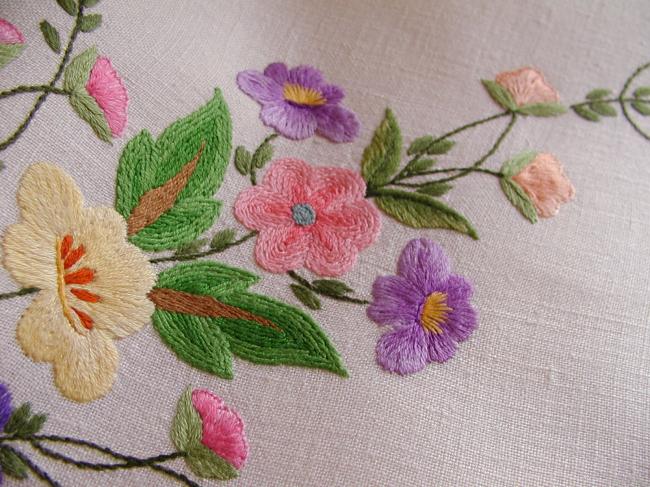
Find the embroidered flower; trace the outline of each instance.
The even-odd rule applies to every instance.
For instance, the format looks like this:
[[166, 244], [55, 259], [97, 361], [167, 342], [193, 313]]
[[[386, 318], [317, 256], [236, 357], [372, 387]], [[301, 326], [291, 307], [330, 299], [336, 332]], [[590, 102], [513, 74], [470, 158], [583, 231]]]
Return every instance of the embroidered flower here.
[[96, 399], [110, 391], [118, 365], [118, 354], [113, 340], [133, 334], [148, 321], [155, 307], [146, 297], [155, 280], [155, 275], [145, 256], [134, 246], [126, 241], [126, 223], [118, 213], [110, 208], [84, 208], [82, 195], [72, 179], [59, 168], [45, 163], [39, 163], [27, 168], [17, 194], [23, 222], [8, 227], [3, 239], [4, 265], [16, 281], [25, 287], [34, 287], [41, 290], [20, 319], [17, 329], [17, 338], [25, 354], [34, 360], [52, 362], [55, 382], [64, 396], [82, 402]]
[[458, 275], [451, 274], [450, 262], [440, 246], [427, 239], [414, 239], [406, 245], [399, 259], [397, 276], [378, 276], [373, 286], [373, 301], [367, 312], [369, 317], [381, 325], [390, 325], [394, 328], [381, 336], [376, 347], [378, 363], [386, 370], [404, 375], [422, 370], [425, 365], [434, 361], [443, 362], [454, 356], [456, 349], [456, 343], [467, 339], [477, 326], [477, 316], [469, 301], [474, 291], [469, 281]]
[[575, 188], [565, 174], [562, 164], [552, 155], [547, 153], [540, 153], [516, 175], [511, 178], [528, 194], [540, 217], [548, 218], [558, 214], [561, 205], [573, 199], [575, 195]]
[[17, 57], [24, 48], [25, 38], [18, 28], [6, 20], [0, 18], [0, 68], [1, 68]]
[[235, 205], [235, 215], [246, 227], [259, 231], [255, 249], [255, 256], [260, 266], [272, 272], [284, 272], [305, 266], [316, 273], [325, 276], [341, 275], [352, 267], [359, 251], [367, 247], [375, 241], [380, 229], [380, 220], [378, 212], [365, 198], [366, 185], [360, 175], [348, 169], [329, 167], [312, 168], [304, 161], [296, 159], [282, 159], [274, 162], [265, 176], [262, 184], [247, 189], [238, 196]]
[[126, 124], [127, 116], [128, 95], [122, 80], [107, 57], [98, 57], [91, 71], [85, 88], [89, 95], [94, 98], [104, 115], [113, 136], [116, 137], [122, 134]]
[[559, 94], [545, 79], [541, 71], [528, 67], [516, 70], [507, 72], [503, 72], [497, 75], [495, 81], [510, 93], [519, 107], [532, 104], [559, 102]]
[[274, 128], [279, 133], [291, 139], [305, 139], [316, 133], [335, 142], [350, 142], [357, 136], [359, 131], [359, 123], [355, 114], [339, 105], [344, 97], [344, 91], [337, 86], [326, 83], [320, 71], [310, 66], [299, 66], [289, 70], [284, 63], [272, 63], [262, 73], [252, 70], [240, 72], [237, 77], [237, 83], [241, 90], [262, 105], [260, 117], [264, 124]]

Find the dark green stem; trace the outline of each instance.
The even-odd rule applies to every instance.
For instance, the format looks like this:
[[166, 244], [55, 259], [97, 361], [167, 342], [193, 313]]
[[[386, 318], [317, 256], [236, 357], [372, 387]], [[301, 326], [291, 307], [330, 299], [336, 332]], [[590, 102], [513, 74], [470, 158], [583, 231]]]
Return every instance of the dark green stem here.
[[179, 261], [186, 261], [193, 260], [222, 252], [227, 249], [241, 244], [257, 235], [257, 231], [251, 231], [239, 239], [234, 241], [223, 247], [218, 249], [212, 249], [202, 252], [192, 254], [180, 255], [174, 255], [167, 257], [155, 258], [150, 260], [151, 263], [155, 263]]
[[[53, 88], [62, 76], [64, 69], [70, 58], [74, 43], [80, 31], [81, 21], [83, 14], [83, 2], [79, 1], [74, 25], [69, 37], [67, 45], [55, 73], [47, 86]], [[36, 99], [32, 108], [23, 121], [13, 133], [6, 139], [0, 143], [0, 151], [4, 150], [18, 140], [18, 139], [27, 128], [38, 111], [51, 92], [45, 91]]]
[[69, 95], [70, 93], [62, 89], [54, 87], [47, 85], [21, 85], [11, 89], [0, 92], [0, 99], [6, 98], [17, 94], [28, 93], [50, 93], [64, 95]]
[[309, 282], [309, 281], [302, 277], [294, 271], [288, 271], [287, 274], [295, 281], [299, 284], [307, 288], [311, 291], [317, 294], [339, 301], [357, 304], [365, 305], [370, 304], [370, 301], [350, 297], [342, 295], [335, 295], [322, 292], [324, 291], [319, 290]]
[[[258, 152], [263, 145], [273, 140], [280, 135], [276, 132], [275, 132], [268, 135], [258, 146], [255, 150], [254, 154]], [[256, 185], [257, 181], [256, 170], [257, 168], [251, 165], [250, 176], [250, 180], [252, 185]]]
[[50, 477], [48, 473], [43, 470], [37, 465], [28, 457], [20, 451], [14, 448], [5, 445], [5, 447], [13, 452], [16, 456], [22, 460], [25, 465], [31, 470], [34, 475], [43, 481], [47, 484], [52, 487], [61, 487], [59, 483]]
[[39, 291], [39, 289], [37, 288], [23, 288], [17, 291], [1, 294], [0, 295], [0, 300], [8, 299], [16, 297], [33, 293]]
[[628, 78], [625, 82], [618, 98], [622, 113], [627, 120], [637, 132], [641, 136], [650, 141], [650, 134], [646, 132], [634, 121], [629, 112], [629, 110], [624, 100], [631, 85], [634, 80], [638, 76], [646, 69], [650, 68], [650, 62], [637, 68]]
[[[501, 177], [504, 175], [499, 171], [491, 170], [489, 169], [471, 166], [466, 167], [462, 167], [439, 169], [421, 172], [401, 179], [404, 179], [426, 175], [458, 172], [479, 172], [489, 174], [497, 177]], [[422, 183], [408, 183], [396, 182], [392, 185], [406, 187], [419, 187], [425, 184], [429, 184], [432, 182], [439, 182], [437, 181], [427, 181]]]

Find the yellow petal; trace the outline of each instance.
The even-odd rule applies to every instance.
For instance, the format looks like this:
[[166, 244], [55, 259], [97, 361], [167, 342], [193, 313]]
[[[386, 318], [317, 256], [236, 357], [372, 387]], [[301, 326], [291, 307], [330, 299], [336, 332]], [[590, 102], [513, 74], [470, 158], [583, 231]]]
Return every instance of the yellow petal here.
[[16, 337], [24, 353], [34, 361], [43, 361], [52, 362], [58, 358], [65, 356], [67, 352], [68, 337], [75, 332], [63, 314], [61, 306], [56, 292], [48, 291], [41, 291], [22, 315], [17, 326]]

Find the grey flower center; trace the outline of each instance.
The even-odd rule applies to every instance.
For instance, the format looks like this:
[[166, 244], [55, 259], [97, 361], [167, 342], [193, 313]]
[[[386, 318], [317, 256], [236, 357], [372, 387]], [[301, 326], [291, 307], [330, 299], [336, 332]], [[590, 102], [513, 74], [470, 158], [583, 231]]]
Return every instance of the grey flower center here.
[[311, 225], [315, 222], [316, 218], [316, 213], [312, 206], [307, 203], [301, 203], [293, 206], [292, 209], [292, 218], [298, 225], [305, 226]]

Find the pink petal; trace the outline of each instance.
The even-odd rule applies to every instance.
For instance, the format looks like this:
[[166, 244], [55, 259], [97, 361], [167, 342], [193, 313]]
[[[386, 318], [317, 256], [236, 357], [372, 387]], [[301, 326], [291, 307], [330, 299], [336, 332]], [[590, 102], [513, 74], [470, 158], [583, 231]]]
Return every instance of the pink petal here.
[[358, 250], [362, 250], [374, 243], [378, 237], [381, 227], [381, 219], [378, 211], [368, 200], [358, 200], [358, 201], [328, 208], [318, 214], [317, 218], [320, 226], [327, 229], [332, 234], [336, 234], [338, 238], [344, 240], [348, 246], [352, 247]]
[[333, 167], [322, 167], [318, 168], [314, 168], [310, 183], [311, 191], [309, 197], [312, 204], [317, 211], [328, 207], [334, 204], [344, 204], [350, 202], [354, 202], [365, 198], [366, 186], [365, 182], [359, 173], [349, 169]]
[[87, 91], [95, 100], [104, 113], [110, 129], [113, 136], [119, 136], [123, 131], [127, 121], [127, 111], [128, 97], [126, 89], [121, 79], [112, 66], [110, 60], [105, 57], [99, 57], [96, 61], [91, 71], [86, 87]]
[[283, 273], [288, 271], [297, 269], [303, 266], [312, 238], [308, 230], [292, 223], [291, 225], [281, 226], [261, 230], [257, 238], [255, 249], [255, 256], [256, 260], [260, 266], [268, 271], [276, 273]]
[[192, 394], [192, 402], [194, 407], [200, 415], [202, 422], [202, 443], [215, 453], [239, 469], [243, 466], [248, 455], [249, 448], [244, 432], [244, 424], [238, 413], [225, 406], [222, 399], [206, 390], [195, 390]]
[[22, 44], [25, 42], [25, 38], [19, 29], [12, 24], [6, 20], [0, 18], [0, 44]]
[[559, 101], [559, 94], [545, 79], [541, 72], [532, 68], [526, 67], [518, 70], [507, 72], [503, 72], [496, 76], [496, 82], [505, 88], [510, 92], [518, 106], [531, 104], [555, 102]]
[[312, 226], [312, 230], [313, 239], [304, 265], [313, 272], [322, 276], [334, 277], [339, 276], [350, 270], [356, 262], [358, 249], [347, 240], [324, 225], [320, 225], [317, 219], [317, 223]]
[[306, 202], [307, 193], [307, 189], [312, 179], [312, 168], [304, 161], [297, 159], [288, 158], [275, 161], [265, 175], [261, 185], [268, 190], [284, 197], [291, 205]]
[[292, 206], [287, 195], [275, 192], [270, 190], [265, 186], [255, 186], [246, 190], [239, 194], [235, 202], [234, 212], [237, 219], [249, 229], [259, 230], [271, 227], [289, 225], [293, 223], [291, 210]]

